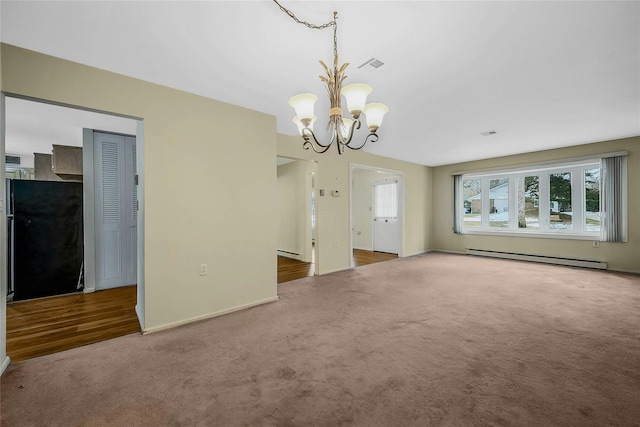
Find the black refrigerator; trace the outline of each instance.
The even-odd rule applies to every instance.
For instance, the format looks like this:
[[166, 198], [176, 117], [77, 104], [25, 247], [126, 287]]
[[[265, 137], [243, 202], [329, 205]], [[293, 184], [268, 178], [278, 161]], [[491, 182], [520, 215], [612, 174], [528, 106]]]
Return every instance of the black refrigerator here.
[[10, 202], [13, 216], [13, 246], [12, 250], [14, 287], [13, 301], [76, 292], [82, 288], [83, 262], [83, 228], [82, 183], [71, 182], [22, 180], [12, 180], [10, 187], [12, 195]]

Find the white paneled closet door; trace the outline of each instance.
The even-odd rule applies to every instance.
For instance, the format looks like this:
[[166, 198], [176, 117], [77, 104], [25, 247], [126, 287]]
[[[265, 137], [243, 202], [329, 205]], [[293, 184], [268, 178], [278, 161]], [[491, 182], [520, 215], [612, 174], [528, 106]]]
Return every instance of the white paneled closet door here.
[[136, 250], [137, 238], [137, 194], [135, 180], [135, 167], [136, 163], [135, 138], [126, 136], [94, 132], [95, 216], [96, 290], [105, 289], [135, 284], [137, 272]]

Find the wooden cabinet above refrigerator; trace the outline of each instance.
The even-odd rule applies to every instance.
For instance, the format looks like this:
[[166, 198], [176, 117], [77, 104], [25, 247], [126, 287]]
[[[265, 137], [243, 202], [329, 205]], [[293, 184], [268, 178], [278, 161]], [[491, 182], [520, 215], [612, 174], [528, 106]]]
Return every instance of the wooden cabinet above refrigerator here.
[[59, 145], [54, 144], [52, 154], [52, 169], [54, 173], [64, 179], [70, 179], [81, 180], [83, 172], [82, 155], [82, 147]]

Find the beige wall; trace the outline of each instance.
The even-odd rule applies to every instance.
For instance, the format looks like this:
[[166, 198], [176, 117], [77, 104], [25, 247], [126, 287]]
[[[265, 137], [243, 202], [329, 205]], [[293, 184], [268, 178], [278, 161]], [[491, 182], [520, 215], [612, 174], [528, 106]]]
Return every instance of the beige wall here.
[[[239, 107], [3, 44], [2, 49], [2, 88], [5, 92], [140, 118], [144, 120], [143, 211], [145, 255], [142, 266], [144, 270], [145, 330], [154, 330], [277, 298], [276, 271], [276, 227], [264, 227], [264, 222], [274, 221], [276, 186], [275, 166], [276, 148], [276, 123], [274, 117]], [[199, 276], [199, 264], [209, 264], [208, 276]], [[263, 220], [257, 220], [256, 211], [259, 206]]]
[[[349, 248], [351, 235], [350, 222], [350, 167], [355, 164], [401, 172], [404, 178], [405, 196], [403, 243], [403, 255], [408, 256], [427, 251], [430, 247], [431, 221], [430, 203], [431, 197], [431, 169], [424, 166], [374, 155], [365, 152], [348, 150], [340, 157], [334, 148], [323, 154], [317, 154], [312, 151], [302, 149], [302, 137], [278, 134], [277, 149], [279, 156], [317, 161], [317, 173], [316, 190], [325, 189], [325, 196], [316, 198], [317, 232], [318, 238], [316, 245], [318, 268], [320, 274], [346, 269], [350, 267], [351, 259]], [[382, 137], [378, 143], [393, 144], [393, 139]], [[331, 197], [331, 190], [340, 190], [341, 197]]]
[[368, 250], [373, 250], [372, 229], [372, 196], [371, 181], [376, 174], [375, 171], [364, 169], [354, 169], [352, 176], [352, 223], [353, 248], [357, 249]]
[[[594, 260], [608, 262], [608, 269], [633, 272], [640, 272], [640, 203], [640, 137], [609, 141], [493, 159], [450, 165], [434, 168], [433, 173], [433, 250], [464, 252], [466, 248], [486, 249], [490, 250]], [[519, 166], [529, 163], [551, 161], [603, 154], [618, 151], [628, 151], [628, 192], [629, 236], [628, 243], [614, 243], [602, 242], [599, 248], [593, 248], [592, 241], [559, 239], [473, 235], [457, 235], [453, 233], [453, 174], [468, 171], [476, 171]]]

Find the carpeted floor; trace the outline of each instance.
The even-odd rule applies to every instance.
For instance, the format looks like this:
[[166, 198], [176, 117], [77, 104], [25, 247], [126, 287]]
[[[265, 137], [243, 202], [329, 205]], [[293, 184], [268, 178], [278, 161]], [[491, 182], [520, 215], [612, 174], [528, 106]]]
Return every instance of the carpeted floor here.
[[367, 266], [326, 276], [306, 278], [279, 286], [281, 301], [147, 336], [131, 335], [10, 366], [1, 379], [2, 426], [134, 426], [139, 425], [264, 426], [415, 426], [631, 426], [640, 424], [640, 276], [456, 255], [434, 253]]

